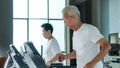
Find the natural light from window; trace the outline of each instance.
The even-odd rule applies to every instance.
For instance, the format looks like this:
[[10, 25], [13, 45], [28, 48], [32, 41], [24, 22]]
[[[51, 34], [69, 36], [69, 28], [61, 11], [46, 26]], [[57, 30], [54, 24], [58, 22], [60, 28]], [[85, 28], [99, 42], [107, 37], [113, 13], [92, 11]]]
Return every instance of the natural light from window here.
[[27, 41], [32, 41], [39, 53], [41, 54], [41, 46], [43, 46], [43, 54], [46, 47], [47, 41], [42, 35], [42, 30], [41, 25], [44, 23], [50, 23], [52, 24], [54, 29], [53, 34], [53, 36], [57, 39], [59, 44], [62, 51], [66, 52], [66, 45], [65, 28], [64, 21], [63, 21], [61, 12], [62, 10], [65, 6], [65, 0], [13, 0], [13, 43], [20, 52], [20, 46], [24, 47], [23, 46], [23, 43]]

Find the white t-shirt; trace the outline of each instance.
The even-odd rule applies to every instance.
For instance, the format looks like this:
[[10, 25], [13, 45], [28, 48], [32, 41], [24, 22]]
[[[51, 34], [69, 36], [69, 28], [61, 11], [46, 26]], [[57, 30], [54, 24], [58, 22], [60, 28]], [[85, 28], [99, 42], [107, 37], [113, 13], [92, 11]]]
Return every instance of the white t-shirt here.
[[[74, 31], [73, 36], [73, 50], [77, 51], [76, 52], [77, 66], [77, 68], [82, 68], [89, 62], [93, 59], [94, 59], [96, 55], [100, 52], [100, 46], [95, 43], [102, 38], [103, 38], [103, 35], [101, 35], [97, 28], [91, 25], [87, 24], [83, 24], [77, 31]], [[94, 68], [103, 68], [102, 62], [100, 62], [102, 61], [98, 62]]]
[[46, 63], [48, 61], [56, 55], [56, 54], [61, 53], [61, 51], [58, 43], [56, 39], [54, 38], [53, 38], [49, 40], [47, 44], [46, 52], [45, 59]]

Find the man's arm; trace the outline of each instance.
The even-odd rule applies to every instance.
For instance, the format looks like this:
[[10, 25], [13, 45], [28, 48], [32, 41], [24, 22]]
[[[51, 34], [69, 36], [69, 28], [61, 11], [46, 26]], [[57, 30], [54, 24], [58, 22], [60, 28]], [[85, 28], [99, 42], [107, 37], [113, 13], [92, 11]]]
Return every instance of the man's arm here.
[[64, 56], [65, 59], [75, 59], [76, 57], [76, 51], [74, 49], [71, 53]]
[[76, 57], [76, 51], [73, 50], [70, 54], [65, 55], [61, 54], [59, 57], [59, 61], [61, 62], [65, 60], [66, 59], [75, 59]]
[[48, 61], [47, 61], [46, 65], [50, 66], [51, 64], [52, 63], [58, 60], [60, 55], [62, 54], [60, 53], [57, 54], [52, 58]]
[[101, 49], [99, 53], [92, 61], [85, 65], [87, 66], [83, 67], [85, 68], [90, 67], [88, 68], [93, 68], [94, 65], [102, 59], [104, 58], [104, 57], [108, 52], [111, 48], [110, 44], [109, 43], [105, 38], [101, 38], [96, 44], [99, 44], [101, 47]]

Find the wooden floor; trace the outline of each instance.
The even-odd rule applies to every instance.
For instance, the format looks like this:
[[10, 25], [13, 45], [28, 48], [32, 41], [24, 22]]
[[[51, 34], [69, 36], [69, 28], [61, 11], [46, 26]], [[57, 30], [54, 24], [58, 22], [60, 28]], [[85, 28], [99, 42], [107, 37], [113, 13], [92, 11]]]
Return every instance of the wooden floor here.
[[4, 66], [4, 65], [6, 58], [4, 57], [0, 57], [0, 68], [3, 68]]

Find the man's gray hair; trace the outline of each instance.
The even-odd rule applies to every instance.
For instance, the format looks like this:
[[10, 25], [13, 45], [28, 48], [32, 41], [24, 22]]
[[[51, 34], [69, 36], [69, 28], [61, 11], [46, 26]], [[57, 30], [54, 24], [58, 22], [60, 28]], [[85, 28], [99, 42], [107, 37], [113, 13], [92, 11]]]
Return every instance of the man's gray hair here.
[[63, 8], [62, 13], [65, 13], [66, 12], [70, 15], [77, 15], [80, 20], [80, 11], [79, 10], [76, 6], [72, 5], [68, 5], [70, 6], [65, 6], [67, 7]]

